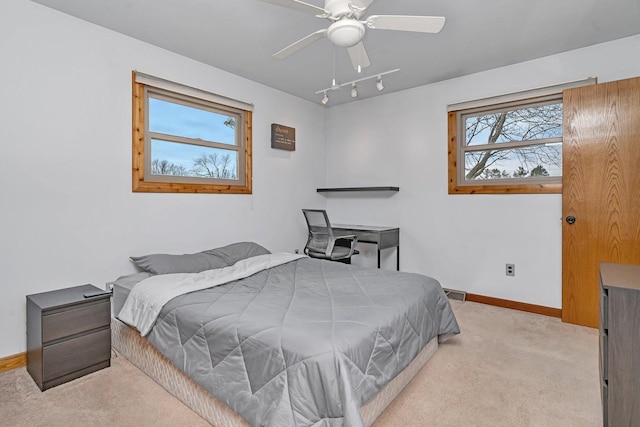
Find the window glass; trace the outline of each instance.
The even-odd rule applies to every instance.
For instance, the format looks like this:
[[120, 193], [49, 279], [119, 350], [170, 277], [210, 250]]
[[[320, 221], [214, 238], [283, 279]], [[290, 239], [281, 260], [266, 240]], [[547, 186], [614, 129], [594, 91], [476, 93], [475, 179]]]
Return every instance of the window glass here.
[[237, 155], [235, 151], [181, 143], [152, 139], [151, 150], [151, 174], [208, 178], [231, 179], [237, 179], [238, 173]]
[[236, 119], [226, 114], [222, 114], [191, 106], [184, 105], [175, 101], [172, 102], [149, 96], [149, 131], [157, 133], [179, 136], [189, 138], [234, 145], [236, 144], [235, 125]]
[[505, 110], [482, 115], [474, 114], [464, 115], [465, 127], [466, 145], [470, 146], [484, 144], [539, 140], [562, 137], [562, 103], [557, 102], [533, 107], [521, 108], [510, 110]]
[[551, 144], [535, 145], [527, 147], [498, 150], [486, 150], [465, 152], [465, 180], [510, 179], [517, 179], [551, 177], [562, 177], [562, 147], [560, 143]]
[[553, 177], [562, 177], [562, 102], [554, 101], [525, 106], [515, 105], [492, 110], [476, 111], [460, 114], [464, 128], [462, 133], [464, 140], [460, 147], [465, 167], [463, 181], [484, 180], [498, 180], [502, 182], [518, 179], [533, 181]]

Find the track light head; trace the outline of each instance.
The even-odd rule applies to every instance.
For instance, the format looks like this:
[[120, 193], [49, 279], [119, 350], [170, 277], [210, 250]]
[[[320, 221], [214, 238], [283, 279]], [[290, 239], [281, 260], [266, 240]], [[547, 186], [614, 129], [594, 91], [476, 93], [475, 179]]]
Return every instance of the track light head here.
[[352, 85], [351, 93], [351, 97], [355, 98], [358, 95], [356, 85], [354, 82]]
[[329, 99], [329, 98], [326, 91], [324, 92], [324, 96], [322, 100], [321, 101], [322, 104], [325, 105], [328, 103]]
[[382, 91], [384, 88], [384, 86], [382, 80], [382, 76], [378, 76], [377, 80], [376, 81], [376, 86], [378, 90], [378, 91]]

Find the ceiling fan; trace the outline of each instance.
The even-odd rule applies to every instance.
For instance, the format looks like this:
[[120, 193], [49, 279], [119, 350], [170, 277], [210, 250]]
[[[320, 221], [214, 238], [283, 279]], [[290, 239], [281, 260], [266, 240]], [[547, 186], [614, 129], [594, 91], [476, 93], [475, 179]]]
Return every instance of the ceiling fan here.
[[383, 15], [372, 15], [363, 20], [360, 19], [374, 0], [325, 0], [323, 8], [297, 0], [259, 0], [264, 2], [273, 4], [313, 15], [331, 21], [328, 28], [316, 31], [277, 52], [273, 56], [278, 59], [283, 59], [314, 42], [326, 36], [333, 44], [347, 48], [353, 66], [358, 72], [371, 64], [362, 40], [365, 34], [366, 28], [431, 33], [438, 33], [445, 24], [445, 17], [429, 16]]

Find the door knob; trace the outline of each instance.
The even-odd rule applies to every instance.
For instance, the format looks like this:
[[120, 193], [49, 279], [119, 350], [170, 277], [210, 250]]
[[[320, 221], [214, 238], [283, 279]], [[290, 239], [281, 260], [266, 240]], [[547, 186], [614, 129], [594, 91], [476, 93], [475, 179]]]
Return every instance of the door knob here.
[[572, 223], [573, 225], [576, 221], [576, 218], [573, 216], [567, 216], [566, 218], [566, 222], [571, 225]]

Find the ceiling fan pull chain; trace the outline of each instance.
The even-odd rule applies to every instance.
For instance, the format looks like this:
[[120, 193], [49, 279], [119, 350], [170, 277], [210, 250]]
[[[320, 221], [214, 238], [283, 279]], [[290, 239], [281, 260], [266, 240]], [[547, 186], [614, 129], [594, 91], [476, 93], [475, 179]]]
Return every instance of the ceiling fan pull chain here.
[[336, 51], [335, 45], [332, 45], [332, 88], [337, 86], [336, 77], [336, 55], [335, 51]]

